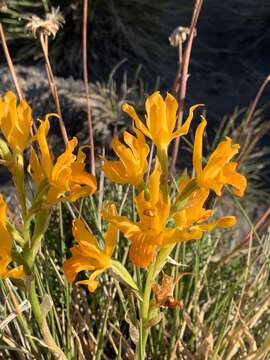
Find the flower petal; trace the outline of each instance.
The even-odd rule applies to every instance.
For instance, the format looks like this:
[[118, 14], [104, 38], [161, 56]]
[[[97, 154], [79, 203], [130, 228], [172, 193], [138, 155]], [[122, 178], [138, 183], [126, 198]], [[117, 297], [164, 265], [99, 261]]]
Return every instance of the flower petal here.
[[105, 269], [100, 269], [93, 272], [89, 278], [90, 279], [86, 280], [78, 281], [77, 284], [87, 285], [88, 287], [89, 292], [94, 292], [96, 289], [99, 283], [96, 279], [96, 277], [103, 273], [106, 269], [104, 268]]
[[82, 246], [87, 246], [87, 244], [91, 244], [94, 247], [98, 249], [99, 249], [99, 244], [95, 237], [94, 236], [90, 231], [86, 229], [86, 227], [84, 223], [81, 219], [75, 219], [73, 222], [72, 232], [75, 239], [78, 244]]
[[234, 162], [233, 162], [226, 165], [225, 166], [223, 170], [223, 175], [226, 180], [226, 184], [227, 183], [231, 185], [235, 188], [234, 193], [238, 196], [242, 197], [244, 194], [245, 190], [247, 186], [247, 182], [246, 178], [242, 175], [236, 172], [236, 168], [238, 164]]
[[90, 263], [88, 256], [76, 255], [74, 256], [64, 262], [63, 267], [64, 272], [66, 277], [69, 282], [73, 282], [79, 272], [87, 270], [91, 271], [95, 269], [98, 264], [94, 261]]
[[181, 127], [172, 134], [171, 139], [172, 140], [177, 137], [185, 135], [187, 135], [188, 131], [189, 131], [190, 125], [193, 119], [194, 112], [198, 107], [203, 106], [205, 105], [203, 104], [197, 104], [190, 107], [189, 114], [187, 119]]
[[203, 120], [199, 125], [197, 128], [195, 135], [194, 149], [193, 156], [193, 165], [197, 176], [200, 177], [202, 172], [202, 154], [203, 140], [203, 136], [204, 130], [207, 124], [207, 122], [203, 117]]
[[155, 243], [153, 243], [154, 238], [152, 238], [142, 233], [140, 233], [140, 234], [133, 238], [131, 244], [129, 252], [129, 256], [132, 262], [135, 266], [137, 266], [145, 268], [152, 262], [156, 254], [157, 246]]
[[152, 138], [151, 134], [147, 128], [139, 118], [133, 106], [130, 105], [126, 103], [122, 105], [122, 110], [130, 115], [130, 116], [134, 121], [136, 126], [143, 134], [151, 139], [153, 139]]
[[30, 152], [30, 156], [29, 160], [28, 171], [31, 176], [36, 184], [39, 185], [45, 178], [42, 166], [41, 165], [37, 155], [36, 152], [33, 147], [31, 147]]
[[[117, 234], [118, 230], [116, 226], [110, 223], [108, 227], [108, 229], [104, 237], [105, 245], [105, 253], [110, 257], [112, 256], [117, 240]], [[109, 207], [107, 207], [106, 211], [109, 211], [112, 216], [116, 216], [117, 214], [116, 206], [114, 204], [110, 204]]]
[[167, 95], [165, 99], [166, 107], [166, 118], [168, 133], [172, 134], [174, 130], [176, 125], [177, 111], [178, 107], [178, 103], [174, 96], [173, 96], [169, 93], [167, 93]]
[[197, 240], [201, 238], [203, 234], [199, 227], [195, 227], [189, 231], [185, 230], [181, 230], [180, 228], [168, 229], [166, 229], [165, 233], [164, 231], [163, 242], [162, 246], [166, 246], [174, 244], [188, 241], [193, 240]]
[[236, 218], [233, 216], [225, 216], [220, 218], [214, 222], [206, 224], [201, 224], [197, 226], [203, 231], [209, 231], [217, 227], [229, 228], [230, 227], [234, 226], [236, 223]]

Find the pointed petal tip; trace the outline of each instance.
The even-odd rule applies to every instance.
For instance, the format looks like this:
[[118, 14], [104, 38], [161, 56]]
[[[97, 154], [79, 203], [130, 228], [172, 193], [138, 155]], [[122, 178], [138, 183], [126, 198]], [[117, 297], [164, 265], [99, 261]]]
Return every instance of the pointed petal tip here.
[[133, 107], [129, 104], [128, 103], [124, 103], [121, 108], [122, 108], [122, 111], [127, 112]]

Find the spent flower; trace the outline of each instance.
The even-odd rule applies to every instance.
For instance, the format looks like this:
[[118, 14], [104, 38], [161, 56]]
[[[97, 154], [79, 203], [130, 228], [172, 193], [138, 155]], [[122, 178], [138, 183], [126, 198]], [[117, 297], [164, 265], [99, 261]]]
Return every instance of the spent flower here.
[[52, 7], [51, 12], [46, 14], [46, 15], [45, 19], [41, 19], [41, 18], [35, 15], [31, 16], [29, 19], [28, 23], [26, 25], [26, 30], [32, 33], [33, 37], [36, 38], [38, 33], [43, 33], [48, 36], [52, 35], [54, 39], [56, 35], [56, 34], [59, 30], [59, 28], [63, 26], [65, 22], [65, 20], [61, 12], [59, 7], [56, 8]]

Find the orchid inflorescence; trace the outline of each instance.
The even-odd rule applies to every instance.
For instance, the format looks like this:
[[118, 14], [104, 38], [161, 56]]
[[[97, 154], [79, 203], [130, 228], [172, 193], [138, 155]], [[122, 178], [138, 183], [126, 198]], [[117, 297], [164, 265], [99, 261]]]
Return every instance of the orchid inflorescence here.
[[[164, 100], [158, 91], [147, 97], [145, 105], [146, 110], [145, 123], [141, 120], [132, 106], [128, 104], [123, 104], [123, 109], [132, 119], [131, 133], [125, 130], [122, 141], [116, 136], [112, 141], [112, 147], [119, 160], [110, 160], [102, 156], [103, 171], [109, 180], [117, 184], [128, 184], [134, 187], [136, 192], [134, 203], [138, 216], [132, 219], [125, 215], [118, 214], [117, 205], [110, 201], [104, 203], [102, 217], [108, 224], [107, 230], [102, 239], [92, 233], [87, 222], [80, 218], [73, 220], [73, 235], [77, 244], [71, 248], [71, 257], [63, 263], [63, 270], [69, 282], [75, 282], [78, 273], [84, 271], [91, 272], [89, 279], [77, 281], [87, 286], [90, 292], [95, 291], [98, 285], [98, 276], [111, 267], [138, 293], [142, 291], [122, 264], [112, 259], [119, 232], [130, 241], [129, 257], [134, 266], [148, 269], [152, 282], [162, 268], [158, 259], [161, 254], [166, 254], [165, 261], [176, 244], [188, 241], [201, 239], [204, 233], [217, 227], [226, 228], [232, 227], [236, 222], [235, 216], [224, 216], [213, 220], [213, 210], [206, 208], [211, 195], [221, 196], [225, 186], [232, 185], [235, 195], [243, 196], [247, 183], [245, 177], [236, 171], [237, 163], [230, 160], [239, 152], [239, 144], [233, 144], [229, 137], [219, 143], [206, 163], [203, 157], [203, 135], [207, 123], [204, 116], [196, 129], [193, 156], [193, 175], [189, 176], [185, 171], [180, 177], [176, 196], [173, 196], [168, 169], [168, 147], [174, 139], [188, 134], [195, 113], [202, 104], [192, 106], [185, 122], [176, 129], [178, 106], [176, 99], [168, 93]], [[71, 202], [93, 194], [97, 188], [96, 178], [85, 169], [86, 157], [83, 146], [75, 153], [78, 142], [76, 137], [67, 142], [64, 152], [55, 159], [47, 141], [51, 119], [57, 114], [47, 114], [44, 120], [39, 120], [37, 130], [33, 133], [32, 109], [24, 99], [16, 105], [16, 97], [10, 90], [0, 101], [0, 127], [3, 137], [0, 141], [0, 149], [1, 163], [11, 172], [20, 206], [23, 225], [22, 229], [18, 229], [8, 221], [5, 200], [0, 196], [0, 278], [13, 278], [22, 279], [33, 274], [35, 259], [38, 254], [48, 222], [52, 207], [60, 201]], [[142, 313], [143, 320], [147, 320], [150, 294], [147, 298], [143, 293]], [[26, 199], [26, 168], [34, 191], [31, 199]], [[151, 142], [155, 147], [153, 160], [150, 154]], [[32, 279], [30, 287], [30, 293], [35, 290], [35, 283]], [[38, 322], [40, 312], [34, 310], [34, 302], [33, 309]], [[27, 159], [25, 155], [26, 149], [29, 155]], [[31, 233], [31, 224], [35, 225]]]

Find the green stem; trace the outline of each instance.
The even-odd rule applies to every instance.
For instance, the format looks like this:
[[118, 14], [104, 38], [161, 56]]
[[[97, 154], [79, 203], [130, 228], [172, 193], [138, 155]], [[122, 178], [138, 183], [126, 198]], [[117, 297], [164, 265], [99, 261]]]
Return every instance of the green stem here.
[[26, 201], [25, 183], [24, 180], [24, 162], [23, 155], [20, 153], [15, 153], [14, 156], [16, 159], [16, 163], [14, 160], [14, 163], [15, 171], [11, 173], [13, 173], [13, 179], [17, 194], [21, 209], [21, 214], [24, 221], [27, 212]]
[[31, 241], [26, 243], [24, 249], [24, 258], [26, 271], [30, 276], [30, 282], [28, 286], [28, 297], [31, 304], [34, 315], [40, 329], [40, 331], [43, 337], [44, 341], [52, 353], [55, 359], [62, 360], [67, 360], [66, 356], [62, 351], [57, 345], [51, 333], [47, 323], [46, 316], [46, 312], [42, 308], [36, 290], [36, 285], [35, 281], [34, 272], [35, 259], [48, 224], [50, 213], [50, 209], [43, 209], [37, 216], [34, 231]]
[[50, 210], [48, 209], [42, 209], [37, 216], [33, 235], [31, 239], [31, 241], [29, 241], [25, 244], [24, 251], [24, 257], [26, 264], [29, 269], [30, 272], [32, 272], [36, 255], [40, 247], [42, 239], [47, 228], [48, 223], [50, 214]]
[[55, 358], [55, 359], [62, 360], [67, 360], [66, 356], [64, 354], [60, 348], [59, 348], [55, 342], [54, 338], [52, 336], [46, 320], [46, 316], [40, 304], [36, 290], [35, 279], [32, 279], [29, 288], [29, 301], [30, 301], [35, 318], [38, 324], [45, 343], [53, 354]]
[[138, 345], [137, 344], [138, 348], [136, 350], [137, 358], [141, 360], [145, 359], [145, 350], [149, 333], [150, 329], [147, 325], [149, 320], [149, 310], [151, 293], [152, 285], [154, 279], [155, 269], [155, 261], [153, 261], [149, 267], [144, 291], [143, 300], [141, 307], [140, 315], [141, 319], [140, 324], [140, 337]]
[[167, 200], [168, 196], [169, 196], [168, 179], [168, 161], [167, 148], [165, 149], [158, 149], [157, 152], [157, 156], [161, 166], [161, 171], [162, 171], [160, 179], [160, 187], [163, 194], [165, 200]]

